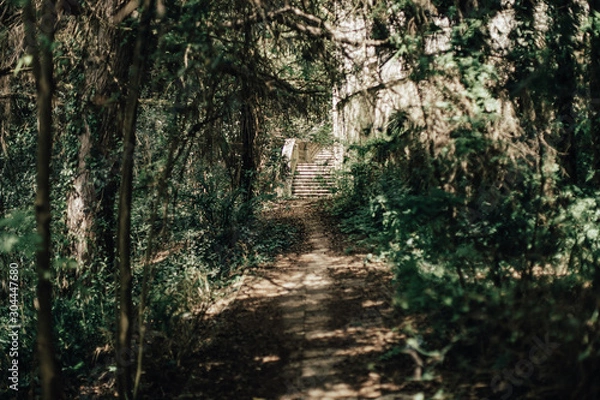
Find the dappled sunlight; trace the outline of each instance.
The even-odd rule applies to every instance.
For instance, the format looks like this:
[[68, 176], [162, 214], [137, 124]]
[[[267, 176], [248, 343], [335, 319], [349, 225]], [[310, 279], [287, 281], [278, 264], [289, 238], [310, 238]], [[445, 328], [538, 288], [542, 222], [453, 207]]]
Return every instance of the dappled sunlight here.
[[277, 355], [266, 355], [268, 356], [258, 357], [260, 356], [255, 357], [255, 361], [258, 361], [262, 363], [267, 363], [276, 362], [280, 361], [280, 357]]
[[195, 358], [203, 361], [192, 366], [194, 379], [188, 381], [180, 398], [247, 398], [286, 400], [376, 398], [400, 391], [406, 377], [410, 377], [413, 371], [411, 363], [407, 362], [406, 374], [389, 375], [373, 368], [391, 348], [402, 341], [403, 336], [393, 331], [384, 320], [393, 311], [388, 293], [379, 289], [390, 282], [391, 273], [385, 264], [364, 265], [365, 256], [357, 255], [349, 256], [333, 253], [318, 221], [304, 221], [308, 235], [306, 250], [298, 254], [281, 256], [272, 264], [255, 269], [244, 277], [243, 283], [232, 301], [218, 313], [211, 314], [208, 323], [212, 327], [211, 340], [199, 345]]

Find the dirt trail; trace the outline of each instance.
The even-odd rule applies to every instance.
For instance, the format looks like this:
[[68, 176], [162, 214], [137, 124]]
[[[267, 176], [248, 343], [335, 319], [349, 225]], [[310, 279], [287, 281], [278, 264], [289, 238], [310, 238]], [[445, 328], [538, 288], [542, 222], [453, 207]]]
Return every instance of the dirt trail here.
[[391, 277], [385, 265], [366, 263], [364, 255], [345, 255], [331, 250], [330, 235], [309, 202], [294, 202], [287, 211], [279, 211], [285, 218], [293, 218], [304, 225], [307, 240], [301, 251], [279, 257], [273, 265], [254, 270], [246, 278], [235, 299], [225, 309], [213, 317], [211, 338], [201, 345], [185, 367], [189, 375], [178, 394], [171, 393], [173, 399], [278, 399], [282, 400], [311, 399], [403, 399], [397, 394], [403, 386], [393, 382], [404, 381], [403, 377], [390, 376], [374, 367], [380, 358], [398, 338], [386, 324], [391, 308], [389, 304], [389, 281]]

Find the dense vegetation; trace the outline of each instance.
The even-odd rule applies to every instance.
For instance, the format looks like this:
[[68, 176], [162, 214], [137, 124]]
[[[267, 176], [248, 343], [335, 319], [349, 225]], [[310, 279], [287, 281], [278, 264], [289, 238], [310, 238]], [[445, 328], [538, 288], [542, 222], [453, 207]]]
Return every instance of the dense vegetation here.
[[[426, 378], [447, 377], [447, 396], [467, 396], [461, 385], [478, 382], [483, 389], [472, 396], [593, 399], [600, 397], [600, 319], [600, 211], [600, 4], [596, 0], [432, 1], [393, 0], [377, 1], [226, 1], [24, 1], [0, 0], [0, 215], [2, 294], [10, 295], [10, 264], [18, 264], [20, 392], [51, 399], [74, 396], [80, 385], [110, 374], [121, 398], [139, 397], [145, 363], [144, 350], [148, 333], [168, 336], [168, 352], [176, 360], [193, 338], [194, 327], [219, 288], [233, 282], [245, 268], [261, 262], [290, 245], [293, 227], [265, 222], [260, 212], [268, 206], [285, 170], [280, 155], [284, 138], [310, 136], [318, 143], [329, 145], [339, 128], [329, 114], [333, 90], [368, 72], [380, 74], [385, 65], [396, 65], [398, 89], [410, 89], [413, 102], [397, 103], [384, 126], [365, 125], [358, 141], [337, 135], [348, 151], [330, 211], [342, 218], [342, 229], [392, 263], [396, 272], [395, 304], [407, 319], [400, 325], [413, 339], [409, 344], [425, 358]], [[335, 103], [340, 110], [364, 94], [363, 114], [376, 113], [370, 106], [390, 84], [375, 81]], [[2, 336], [2, 369], [10, 363], [10, 342]], [[342, 26], [349, 21], [365, 29], [353, 37]], [[355, 49], [363, 49], [373, 62], [362, 65]], [[392, 361], [406, 348], [401, 343], [387, 358]], [[6, 311], [0, 317], [3, 327], [14, 325]], [[544, 358], [532, 350], [543, 342]]]
[[[351, 148], [333, 212], [343, 217], [343, 229], [394, 262], [397, 278], [396, 305], [420, 322], [403, 326], [427, 362], [427, 372], [432, 380], [458, 370], [457, 382], [483, 383], [483, 391], [471, 390], [477, 397], [520, 398], [598, 398], [600, 391], [597, 381], [599, 346], [598, 313], [600, 286], [598, 227], [598, 69], [598, 4], [566, 1], [495, 3], [457, 5], [435, 1], [439, 14], [436, 18], [411, 1], [401, 3], [406, 16], [400, 25], [387, 32], [406, 65], [409, 77], [423, 101], [420, 114], [401, 108], [391, 118], [383, 135]], [[431, 51], [426, 44], [442, 31], [451, 44]], [[545, 345], [542, 357], [535, 354], [542, 341]]]
[[[310, 121], [328, 97], [319, 62], [301, 57], [304, 43], [296, 32], [284, 32], [285, 25], [271, 25], [258, 21], [258, 11], [251, 3], [188, 1], [166, 6], [161, 2], [146, 2], [138, 8], [135, 2], [1, 2], [0, 45], [4, 56], [0, 70], [2, 115], [1, 140], [0, 216], [2, 220], [2, 282], [8, 282], [10, 263], [19, 264], [20, 394], [43, 392], [44, 398], [72, 397], [79, 385], [109, 373], [116, 377], [118, 389], [124, 399], [137, 392], [143, 367], [145, 333], [160, 332], [169, 338], [170, 354], [181, 354], [193, 336], [193, 325], [215, 296], [215, 290], [234, 281], [244, 268], [264, 261], [294, 241], [294, 228], [256, 218], [275, 191], [282, 165], [279, 156], [284, 138]], [[40, 211], [53, 215], [47, 231], [36, 233], [36, 216], [40, 227]], [[40, 197], [40, 176], [48, 175], [44, 184], [50, 197]], [[47, 314], [52, 320], [36, 316], [35, 298]], [[42, 300], [35, 290], [38, 284], [51, 289]], [[7, 350], [2, 357], [3, 369], [12, 362]], [[51, 150], [44, 162], [35, 148]], [[37, 127], [47, 142], [36, 142]], [[3, 314], [2, 326], [15, 325]], [[38, 199], [33, 207], [37, 176]], [[2, 385], [3, 394], [16, 393]], [[3, 348], [10, 349], [10, 343], [2, 338]], [[40, 261], [41, 252], [51, 257]]]

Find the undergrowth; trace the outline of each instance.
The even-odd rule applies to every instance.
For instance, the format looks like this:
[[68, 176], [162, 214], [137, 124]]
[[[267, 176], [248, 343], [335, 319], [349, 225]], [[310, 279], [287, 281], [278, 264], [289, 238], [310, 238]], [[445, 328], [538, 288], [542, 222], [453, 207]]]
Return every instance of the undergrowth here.
[[[497, 160], [499, 173], [490, 167], [484, 176], [461, 176], [452, 155], [434, 160], [407, 156], [409, 147], [414, 154], [424, 147], [417, 127], [407, 122], [406, 115], [398, 114], [386, 137], [353, 148], [336, 196], [328, 211], [341, 219], [340, 229], [365, 243], [390, 261], [395, 271], [395, 306], [412, 324], [400, 321], [397, 328], [404, 331], [409, 339], [393, 347], [382, 362], [390, 363], [415, 350], [424, 362], [421, 380], [442, 381], [447, 398], [534, 398], [555, 399], [574, 398], [591, 399], [599, 393], [594, 373], [600, 366], [600, 339], [597, 277], [600, 240], [598, 233], [600, 193], [575, 187], [559, 190], [548, 183], [560, 178], [543, 176], [512, 160]], [[476, 144], [490, 154], [498, 144], [483, 141]]]
[[[140, 324], [139, 316], [134, 322], [134, 344], [125, 355], [135, 367], [138, 351], [143, 350], [145, 366], [166, 371], [176, 366], [193, 348], [204, 325], [203, 315], [224, 289], [237, 282], [248, 268], [271, 261], [277, 254], [287, 251], [299, 243], [301, 233], [298, 227], [283, 219], [263, 217], [262, 210], [271, 201], [269, 196], [256, 197], [245, 203], [240, 192], [228, 190], [217, 183], [221, 177], [205, 174], [206, 180], [199, 189], [184, 187], [179, 194], [183, 200], [180, 207], [173, 212], [168, 228], [154, 245], [151, 262], [151, 278], [143, 323], [146, 332], [144, 343], [139, 344]], [[74, 260], [61, 257], [63, 250], [59, 244], [55, 251], [56, 274], [53, 278], [55, 295], [53, 311], [56, 347], [64, 381], [74, 383], [65, 388], [69, 396], [108, 394], [114, 387], [116, 363], [113, 347], [115, 327], [115, 271], [101, 259], [94, 260], [92, 265], [81, 268]], [[15, 210], [0, 221], [2, 250], [0, 254], [2, 291], [8, 293], [8, 267], [10, 263], [19, 263], [19, 312], [20, 334], [19, 338], [20, 392], [25, 393], [37, 380], [37, 371], [32, 370], [36, 328], [35, 291], [37, 280], [34, 261], [36, 241], [34, 216], [31, 210]], [[148, 223], [147, 207], [142, 195], [134, 203], [135, 238], [134, 287], [134, 305], [138, 316], [143, 279]], [[8, 356], [11, 343], [3, 338], [0, 343], [4, 356], [0, 359], [3, 369], [10, 361]], [[0, 321], [3, 328], [12, 325], [5, 314]], [[62, 242], [59, 233], [55, 242]], [[5, 395], [6, 384], [0, 395]]]

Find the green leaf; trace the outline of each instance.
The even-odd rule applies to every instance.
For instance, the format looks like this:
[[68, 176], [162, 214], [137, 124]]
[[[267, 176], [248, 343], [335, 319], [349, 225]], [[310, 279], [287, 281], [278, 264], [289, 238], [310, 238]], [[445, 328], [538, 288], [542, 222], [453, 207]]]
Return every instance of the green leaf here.
[[14, 76], [17, 76], [20, 71], [25, 67], [29, 67], [32, 64], [33, 60], [33, 56], [29, 54], [27, 54], [19, 58], [19, 59], [16, 67], [14, 71]]
[[3, 235], [0, 239], [0, 252], [8, 253], [12, 251], [13, 247], [19, 242], [19, 240], [17, 236], [13, 234], [6, 234], [8, 235]]

